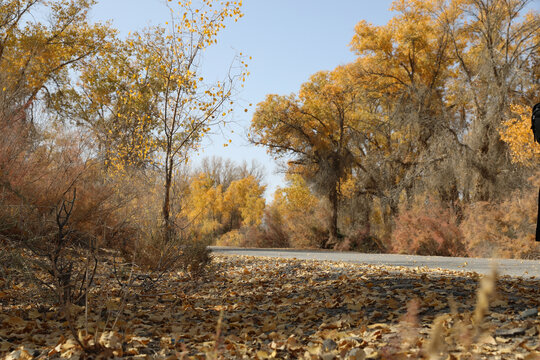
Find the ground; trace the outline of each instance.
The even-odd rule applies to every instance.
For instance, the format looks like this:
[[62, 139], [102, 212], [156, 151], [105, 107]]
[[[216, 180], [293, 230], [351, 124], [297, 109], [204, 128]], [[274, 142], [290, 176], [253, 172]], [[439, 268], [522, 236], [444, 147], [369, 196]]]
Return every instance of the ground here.
[[96, 286], [87, 306], [73, 306], [72, 312], [78, 316], [75, 325], [83, 343], [95, 352], [84, 356], [79, 344], [70, 336], [66, 320], [58, 309], [36, 294], [36, 290], [22, 282], [0, 292], [0, 355], [10, 359], [75, 357], [105, 358], [110, 357], [151, 358], [298, 359], [398, 359], [402, 358], [461, 359], [539, 359], [540, 355], [539, 281], [533, 278], [494, 277], [453, 271], [406, 268], [321, 261], [216, 255], [206, 274], [193, 278], [181, 272], [168, 274], [152, 289], [131, 288], [125, 297], [113, 274], [111, 261], [101, 267]]

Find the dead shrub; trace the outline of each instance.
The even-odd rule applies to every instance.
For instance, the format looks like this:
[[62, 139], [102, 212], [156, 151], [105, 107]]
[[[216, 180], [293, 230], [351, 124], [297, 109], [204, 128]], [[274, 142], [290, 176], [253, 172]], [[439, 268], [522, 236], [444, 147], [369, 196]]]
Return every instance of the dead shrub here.
[[218, 237], [215, 243], [218, 246], [243, 247], [246, 245], [246, 240], [244, 235], [239, 229], [235, 229], [228, 232]]
[[242, 227], [239, 229], [232, 230], [226, 233], [219, 236], [215, 242], [215, 245], [219, 246], [240, 247], [249, 247], [253, 248], [270, 247], [265, 241], [264, 235], [264, 230], [256, 226], [248, 226], [246, 227]]
[[[114, 197], [115, 193], [114, 184], [110, 181], [99, 163], [85, 157], [91, 145], [88, 139], [76, 132], [60, 132], [31, 136], [33, 127], [29, 124], [19, 123], [12, 126], [0, 126], [7, 136], [0, 140], [0, 218], [7, 220], [0, 227], [0, 234], [11, 240], [23, 240], [43, 236], [40, 232], [47, 231], [45, 223], [54, 226], [54, 210], [63, 199], [64, 192], [68, 189], [77, 188], [78, 197], [70, 218], [70, 226], [74, 237], [77, 233], [83, 238], [90, 236], [104, 241], [104, 228], [130, 227], [124, 218], [120, 220], [118, 210], [122, 205]], [[106, 240], [109, 244], [115, 240], [109, 238]]]
[[182, 255], [180, 259], [180, 267], [189, 273], [193, 275], [197, 275], [203, 272], [211, 262], [211, 250], [208, 248], [209, 242], [208, 240], [193, 239], [184, 243], [182, 249]]
[[470, 205], [464, 212], [464, 219], [461, 225], [461, 229], [465, 236], [467, 251], [470, 256], [481, 257], [488, 257], [534, 259], [540, 258], [540, 247], [535, 240], [535, 232], [537, 217], [538, 191], [540, 172], [531, 180], [531, 186], [526, 189], [516, 191], [507, 199], [499, 203], [489, 203], [481, 202]]
[[8, 247], [18, 249], [21, 266], [10, 264], [10, 270], [17, 272], [18, 276], [31, 275], [33, 279], [25, 279], [41, 285], [42, 296], [48, 297], [53, 293], [61, 304], [79, 303], [92, 285], [92, 277], [97, 265], [96, 251], [107, 235], [109, 243], [116, 241], [103, 230], [107, 228], [129, 228], [129, 222], [119, 220], [118, 203], [114, 201], [114, 189], [98, 163], [85, 157], [90, 145], [79, 133], [57, 132], [53, 134], [41, 133], [30, 124], [21, 122], [6, 126], [0, 126], [6, 135], [0, 142], [0, 236]]
[[396, 227], [392, 235], [391, 247], [393, 252], [420, 255], [453, 256], [466, 256], [463, 235], [457, 223], [457, 216], [452, 210], [443, 206], [435, 200], [429, 199], [412, 204], [410, 209], [402, 208], [396, 220]]
[[260, 229], [252, 231], [252, 236], [248, 236], [252, 246], [264, 248], [283, 248], [290, 247], [290, 239], [284, 220], [282, 216], [276, 207], [270, 207], [265, 210], [263, 221], [263, 225]]
[[286, 231], [289, 237], [290, 247], [297, 248], [322, 248], [329, 238], [329, 232], [327, 222], [329, 210], [326, 205], [325, 201], [320, 201], [315, 208], [309, 209], [297, 209], [285, 212], [283, 216], [286, 226]]
[[151, 282], [157, 282], [165, 273], [176, 270], [183, 270], [188, 272], [193, 275], [200, 274], [211, 261], [210, 252], [208, 248], [210, 244], [210, 238], [204, 238], [197, 234], [192, 232], [177, 231], [165, 237], [163, 226], [156, 222], [156, 227], [149, 233], [141, 235], [136, 243], [133, 255], [134, 262], [147, 274]]
[[374, 236], [370, 235], [370, 228], [369, 224], [352, 235], [347, 236], [339, 243], [334, 247], [335, 250], [342, 251], [355, 251], [365, 253], [382, 253], [386, 252], [386, 248], [381, 240]]

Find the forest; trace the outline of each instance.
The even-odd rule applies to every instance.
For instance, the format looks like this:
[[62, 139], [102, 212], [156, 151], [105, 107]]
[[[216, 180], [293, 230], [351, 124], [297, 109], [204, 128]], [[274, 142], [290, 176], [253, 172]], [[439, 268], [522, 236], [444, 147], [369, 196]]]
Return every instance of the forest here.
[[[0, 13], [0, 304], [20, 282], [52, 293], [76, 342], [55, 352], [59, 354], [76, 347], [89, 352], [95, 345], [79, 332], [75, 314], [80, 314], [103, 267], [115, 267], [108, 276], [118, 282], [118, 301], [106, 309], [115, 317], [134, 287], [148, 291], [158, 288], [171, 271], [181, 271], [194, 277], [223, 262], [212, 265], [208, 245], [252, 247], [314, 248], [366, 252], [450, 256], [540, 259], [540, 246], [534, 241], [540, 180], [540, 149], [531, 132], [531, 107], [540, 100], [540, 16], [528, 0], [395, 0], [392, 6], [393, 17], [386, 25], [375, 25], [359, 20], [349, 45], [357, 60], [331, 70], [317, 72], [293, 94], [270, 94], [256, 106], [247, 132], [249, 143], [266, 149], [280, 165], [287, 182], [267, 201], [264, 166], [217, 157], [207, 158], [195, 166], [191, 160], [208, 135], [227, 124], [243, 84], [249, 80], [249, 53], [224, 60], [221, 81], [211, 82], [204, 77], [204, 52], [218, 42], [220, 31], [242, 19], [241, 1], [169, 2], [171, 21], [124, 36], [109, 23], [94, 23], [88, 17], [95, 0], [1, 0]], [[0, 352], [15, 349], [0, 340]], [[256, 270], [239, 270], [240, 277]]]
[[[524, 1], [395, 1], [392, 10], [397, 14], [385, 26], [374, 26], [364, 21], [358, 22], [350, 47], [358, 56], [356, 61], [327, 72], [318, 72], [294, 94], [287, 96], [270, 95], [258, 106], [250, 128], [252, 142], [266, 147], [276, 158], [285, 160], [290, 186], [278, 192], [273, 203], [268, 206], [266, 222], [285, 243], [294, 246], [313, 246], [452, 256], [456, 255], [514, 257], [539, 256], [533, 245], [539, 147], [534, 143], [530, 126], [531, 107], [538, 99], [539, 60], [538, 13], [523, 13]], [[303, 209], [309, 209], [311, 216], [305, 218]]]
[[[200, 59], [228, 20], [241, 18], [240, 5], [231, 3], [218, 12], [205, 12], [212, 2], [203, 2], [200, 9], [179, 9], [179, 25], [150, 28], [122, 39], [108, 24], [91, 24], [87, 18], [92, 1], [50, 2], [16, 0], [2, 3], [1, 84], [1, 196], [2, 237], [26, 242], [46, 235], [61, 201], [74, 199], [68, 230], [107, 246], [146, 253], [145, 247], [158, 247], [174, 238], [193, 243], [270, 247], [300, 247], [418, 254], [530, 258], [539, 256], [534, 241], [539, 150], [530, 130], [530, 108], [539, 98], [539, 13], [523, 11], [528, 1], [398, 1], [393, 4], [394, 18], [382, 27], [360, 21], [349, 46], [358, 57], [355, 62], [315, 74], [293, 95], [270, 95], [257, 105], [249, 130], [249, 141], [265, 148], [280, 162], [288, 185], [276, 191], [271, 202], [265, 201], [264, 169], [258, 164], [238, 164], [230, 159], [212, 158], [195, 167], [188, 162], [206, 134], [227, 121], [236, 92], [248, 75], [246, 59], [239, 56], [232, 67], [224, 66], [223, 81], [207, 84], [201, 74]], [[30, 19], [34, 11], [49, 11], [49, 24]]]

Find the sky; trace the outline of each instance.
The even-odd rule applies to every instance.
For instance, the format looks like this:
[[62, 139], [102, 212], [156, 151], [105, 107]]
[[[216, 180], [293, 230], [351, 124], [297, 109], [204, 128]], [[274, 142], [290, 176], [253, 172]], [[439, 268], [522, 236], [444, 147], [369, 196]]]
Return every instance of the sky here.
[[[194, 167], [204, 157], [220, 156], [231, 159], [238, 163], [246, 160], [249, 164], [254, 160], [263, 165], [266, 171], [266, 199], [271, 200], [276, 187], [285, 186], [283, 173], [277, 173], [278, 168], [273, 158], [266, 153], [266, 149], [250, 145], [245, 136], [257, 104], [264, 100], [267, 94], [288, 95], [299, 91], [301, 84], [309, 80], [310, 76], [321, 70], [332, 70], [338, 66], [354, 61], [356, 55], [348, 48], [354, 33], [354, 26], [362, 19], [376, 25], [384, 25], [392, 16], [390, 0], [244, 0], [241, 8], [245, 16], [237, 22], [229, 22], [227, 28], [220, 33], [217, 45], [205, 54], [204, 66], [224, 75], [234, 56], [240, 53], [253, 58], [248, 61], [250, 74], [237, 98], [230, 125], [225, 130], [217, 130], [204, 141], [201, 152], [195, 155], [191, 163]], [[163, 0], [99, 0], [90, 15], [93, 21], [111, 21], [113, 26], [120, 31], [121, 36], [127, 36], [129, 32], [136, 31], [152, 25], [164, 25], [170, 16]], [[233, 140], [227, 147], [223, 146], [229, 139]], [[243, 112], [247, 106], [249, 112]]]

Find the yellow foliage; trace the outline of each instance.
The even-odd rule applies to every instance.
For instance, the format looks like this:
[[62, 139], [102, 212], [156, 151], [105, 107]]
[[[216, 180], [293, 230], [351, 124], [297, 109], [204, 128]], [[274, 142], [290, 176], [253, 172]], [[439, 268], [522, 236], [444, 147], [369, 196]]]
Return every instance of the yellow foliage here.
[[223, 200], [222, 185], [214, 186], [210, 178], [201, 173], [200, 175], [192, 180], [190, 184], [188, 205], [186, 205], [188, 220], [198, 227], [203, 234], [211, 234], [219, 230], [222, 215], [221, 212]]
[[244, 246], [245, 240], [245, 236], [238, 230], [233, 230], [224, 234], [217, 239], [216, 244], [218, 246], [225, 246], [240, 247]]
[[288, 187], [277, 189], [274, 196], [273, 207], [280, 215], [283, 220], [287, 230], [287, 234], [290, 239], [290, 245], [294, 247], [319, 247], [325, 236], [324, 232], [325, 226], [325, 218], [327, 214], [319, 198], [312, 193], [307, 185], [305, 180], [301, 175], [295, 174], [287, 174], [286, 176], [289, 183]]
[[257, 226], [261, 224], [265, 206], [264, 192], [265, 186], [260, 185], [256, 179], [251, 175], [231, 182], [229, 186], [224, 190], [222, 184], [215, 184], [208, 175], [201, 173], [191, 181], [185, 213], [191, 223], [203, 234], [217, 234], [249, 226]]
[[226, 213], [226, 218], [232, 218], [234, 211], [239, 211], [241, 214], [243, 226], [260, 225], [262, 221], [263, 212], [265, 207], [265, 200], [263, 196], [266, 187], [259, 185], [257, 180], [252, 175], [239, 180], [233, 181], [227, 189], [223, 196], [223, 206], [222, 210], [225, 215]]
[[281, 212], [286, 214], [289, 213], [305, 213], [306, 209], [314, 209], [320, 200], [314, 195], [311, 192], [307, 186], [305, 179], [301, 176], [296, 174], [287, 174], [287, 179], [291, 185], [283, 189], [279, 188], [278, 189], [275, 194], [274, 202], [281, 208]]
[[533, 166], [538, 164], [540, 159], [540, 144], [535, 142], [531, 128], [531, 108], [523, 105], [511, 105], [511, 112], [516, 116], [511, 119], [504, 121], [499, 132], [502, 140], [508, 144], [513, 162], [529, 166]]
[[[8, 0], [0, 3], [0, 87], [3, 91], [0, 101], [0, 112], [9, 119], [23, 116], [46, 87], [49, 92], [55, 91], [55, 86], [62, 87], [71, 84], [70, 71], [84, 59], [92, 56], [105, 49], [115, 31], [101, 24], [89, 24], [87, 17], [89, 9], [93, 2], [88, 0], [80, 0], [56, 2]], [[33, 9], [43, 5], [41, 9], [51, 21], [47, 25], [31, 19]], [[47, 84], [54, 78], [54, 84]]]

